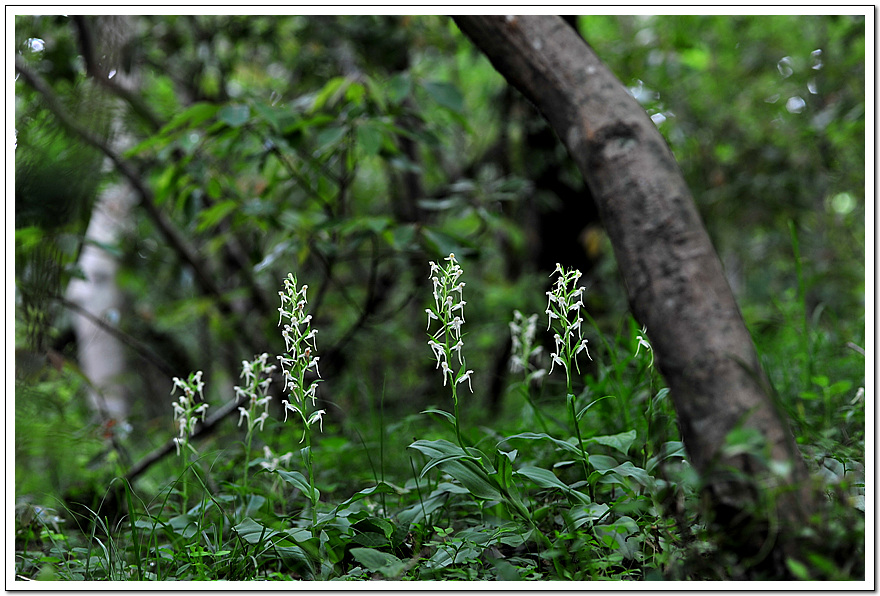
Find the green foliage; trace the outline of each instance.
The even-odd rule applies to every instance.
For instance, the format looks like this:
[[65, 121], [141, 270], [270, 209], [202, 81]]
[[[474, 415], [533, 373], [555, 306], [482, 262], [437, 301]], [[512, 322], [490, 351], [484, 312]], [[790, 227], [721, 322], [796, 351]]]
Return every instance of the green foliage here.
[[[71, 276], [93, 198], [117, 173], [100, 174], [103, 157], [60, 129], [47, 103], [22, 80], [16, 81], [16, 572], [20, 578], [74, 580], [447, 580], [728, 579], [742, 563], [719, 557], [698, 505], [700, 484], [680, 442], [671, 397], [655, 371], [645, 332], [626, 313], [608, 240], [591, 227], [585, 254], [552, 255], [557, 260], [592, 258], [583, 279], [582, 329], [591, 360], [564, 345], [566, 379], [549, 371], [554, 340], [537, 317], [532, 338], [509, 377], [506, 349], [511, 312], [544, 312], [550, 272], [536, 261], [537, 220], [566, 199], [538, 183], [539, 165], [566, 183], [578, 178], [558, 145], [536, 146], [536, 116], [504, 94], [504, 82], [446, 18], [434, 17], [310, 17], [158, 16], [138, 18], [124, 54], [140, 79], [137, 92], [158, 126], [85, 75], [75, 29], [65, 17], [16, 17], [16, 49], [74, 117], [108, 139], [112, 113], [133, 142], [121, 155], [153, 195], [147, 198], [199, 258], [188, 263], [148, 209], [135, 210], [128, 237], [112, 250], [123, 259], [117, 282], [129, 301], [118, 330], [131, 339], [132, 392], [156, 403], [136, 403], [132, 435], [109, 432], [84, 408], [85, 381], [76, 366], [58, 299]], [[775, 394], [830, 504], [803, 539], [829, 548], [784, 563], [797, 579], [861, 579], [864, 573], [865, 415], [864, 237], [864, 19], [845, 17], [606, 17], [580, 17], [582, 34], [646, 108], [674, 150], [734, 285]], [[130, 485], [117, 479], [131, 463], [174, 436], [169, 375], [143, 363], [149, 351], [183, 378], [197, 369], [204, 373], [206, 403], [228, 403], [242, 364], [258, 353], [285, 354], [276, 301], [279, 282], [291, 271], [310, 284], [310, 313], [322, 339], [319, 400], [299, 417], [322, 425], [302, 451], [302, 427], [285, 424], [278, 394], [261, 427], [224, 422], [177, 457], [160, 461]], [[425, 335], [425, 308], [432, 305], [426, 263], [453, 253], [467, 269], [467, 326], [443, 348], [447, 366], [458, 360], [454, 341], [465, 341], [467, 360], [449, 378], [438, 375]], [[729, 449], [752, 450], [752, 437], [732, 435]]]

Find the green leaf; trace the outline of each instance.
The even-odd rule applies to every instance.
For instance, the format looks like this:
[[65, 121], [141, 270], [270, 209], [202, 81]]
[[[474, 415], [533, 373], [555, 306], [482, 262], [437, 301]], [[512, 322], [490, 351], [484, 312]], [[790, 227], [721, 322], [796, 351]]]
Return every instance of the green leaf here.
[[627, 460], [610, 471], [621, 476], [631, 478], [635, 480], [644, 487], [651, 487], [654, 483], [654, 479], [643, 469], [636, 466]]
[[591, 466], [596, 470], [603, 473], [618, 466], [617, 462], [614, 458], [604, 455], [599, 454], [595, 455], [590, 455], [588, 459]]
[[493, 484], [486, 471], [478, 464], [479, 458], [467, 453], [459, 446], [444, 440], [429, 441], [425, 440], [417, 440], [409, 446], [419, 451], [428, 457], [429, 461], [420, 473], [420, 478], [424, 476], [431, 468], [438, 467], [453, 477], [474, 496], [480, 499], [491, 500], [500, 500], [502, 496], [497, 487]]
[[380, 113], [386, 113], [388, 109], [386, 97], [386, 91], [383, 84], [376, 81], [374, 78], [367, 76], [364, 80], [368, 93], [368, 97], [374, 102]]
[[455, 421], [455, 416], [448, 412], [439, 409], [433, 408], [428, 409], [421, 412], [423, 414], [437, 414], [442, 416], [446, 418], [450, 423], [454, 425]]
[[492, 480], [500, 487], [504, 490], [507, 491], [513, 488], [512, 477], [512, 460], [511, 456], [515, 457], [517, 451], [511, 452], [513, 453], [500, 451], [496, 452], [495, 463], [496, 471], [489, 475]]
[[242, 522], [232, 528], [242, 539], [251, 544], [260, 544], [272, 537], [283, 533], [260, 524], [247, 516]]
[[614, 435], [598, 436], [592, 437], [587, 441], [611, 447], [619, 451], [624, 455], [627, 455], [629, 450], [637, 437], [637, 433], [635, 429]]
[[491, 564], [495, 567], [496, 573], [496, 580], [501, 581], [520, 581], [522, 578], [517, 568], [506, 560], [498, 558], [495, 558], [490, 560]]
[[393, 218], [386, 216], [353, 216], [348, 218], [339, 225], [339, 232], [344, 235], [347, 235], [360, 232], [367, 232], [371, 234], [379, 234], [389, 227], [393, 225]]
[[159, 133], [159, 136], [165, 135], [179, 127], [183, 127], [192, 128], [213, 117], [217, 113], [220, 108], [217, 104], [202, 102], [198, 102], [178, 113], [165, 125]]
[[807, 581], [811, 579], [811, 575], [807, 566], [798, 560], [791, 558], [786, 558], [785, 564], [795, 577], [800, 580]]
[[397, 251], [401, 251], [411, 248], [414, 243], [416, 228], [414, 224], [404, 224], [395, 226], [389, 230], [387, 228], [382, 234], [382, 238], [387, 242], [390, 247]]
[[239, 104], [233, 104], [224, 106], [219, 110], [218, 119], [233, 128], [238, 128], [247, 122], [250, 116], [250, 110], [247, 105]]
[[440, 105], [454, 112], [459, 113], [463, 110], [464, 101], [463, 96], [456, 86], [447, 82], [432, 82], [424, 83], [424, 88], [431, 97]]
[[547, 440], [555, 444], [562, 449], [575, 455], [582, 460], [580, 448], [570, 443], [555, 438], [545, 433], [539, 433], [525, 432], [505, 438], [505, 442], [514, 439], [539, 440]]
[[260, 102], [256, 102], [252, 105], [257, 116], [270, 125], [274, 132], [281, 132], [281, 112], [273, 106]]
[[347, 87], [350, 83], [349, 79], [340, 76], [333, 78], [325, 84], [315, 97], [312, 106], [312, 112], [322, 110], [327, 105], [331, 106], [337, 102], [340, 98], [344, 96]]
[[570, 509], [568, 516], [574, 528], [579, 528], [588, 523], [598, 521], [605, 517], [610, 508], [606, 503], [591, 503], [576, 505]]
[[238, 203], [233, 200], [230, 199], [220, 202], [207, 209], [201, 211], [198, 215], [199, 222], [196, 228], [196, 232], [201, 232], [214, 227], [220, 223], [223, 219], [236, 209]]
[[682, 441], [670, 441], [663, 444], [658, 454], [651, 457], [648, 461], [645, 467], [646, 471], [651, 472], [660, 462], [670, 458], [677, 457], [684, 458], [686, 455]]
[[344, 126], [330, 126], [320, 131], [317, 136], [316, 142], [319, 147], [324, 148], [335, 145], [344, 138], [348, 131], [348, 127]]
[[378, 532], [362, 532], [352, 537], [351, 542], [364, 546], [370, 546], [374, 547], [385, 546], [390, 544], [388, 537]]
[[852, 381], [848, 380], [843, 380], [834, 383], [828, 388], [828, 392], [832, 395], [838, 395], [847, 393], [853, 385]]
[[361, 105], [366, 94], [366, 89], [361, 83], [355, 82], [350, 82], [345, 92], [344, 96], [347, 101], [348, 102], [355, 105]]
[[405, 568], [405, 563], [392, 554], [383, 552], [372, 548], [358, 547], [350, 550], [353, 557], [362, 565], [371, 572], [377, 572], [386, 577], [395, 577], [401, 574]]
[[593, 401], [584, 407], [577, 413], [576, 417], [579, 422], [583, 416], [588, 410], [601, 401], [612, 396], [608, 395], [605, 395]]
[[198, 531], [198, 518], [194, 516], [186, 514], [180, 514], [168, 520], [167, 527], [169, 527], [177, 534], [185, 538], [189, 538], [195, 535]]
[[529, 479], [542, 488], [556, 488], [565, 491], [572, 490], [568, 486], [558, 479], [553, 472], [545, 469], [532, 466], [523, 466], [514, 473]]
[[486, 500], [501, 500], [502, 496], [498, 489], [491, 481], [486, 472], [478, 468], [473, 462], [463, 461], [448, 461], [441, 465], [441, 469], [448, 473], [457, 480], [476, 498]]
[[585, 495], [567, 485], [557, 478], [553, 472], [545, 469], [532, 466], [524, 466], [514, 473], [530, 480], [542, 488], [552, 488], [560, 490], [569, 497], [572, 497], [583, 503], [587, 503], [591, 500]]
[[356, 493], [341, 503], [334, 509], [334, 513], [346, 508], [355, 502], [370, 496], [378, 494], [392, 494], [400, 496], [408, 494], [409, 490], [381, 480], [376, 486], [370, 487], [362, 490]]
[[[273, 471], [280, 476], [284, 481], [298, 488], [308, 497], [311, 493], [311, 488], [309, 485], [308, 481], [300, 472], [294, 471], [289, 472], [284, 470], [277, 469]], [[315, 488], [315, 494], [312, 500], [316, 500], [321, 496], [317, 488]]]
[[372, 122], [367, 122], [356, 129], [357, 142], [361, 149], [368, 155], [376, 155], [381, 148], [384, 140], [384, 133], [383, 128]]
[[300, 569], [304, 568], [308, 570], [309, 574], [313, 574], [312, 564], [311, 561], [301, 547], [294, 545], [288, 545], [280, 546], [276, 545], [274, 549], [277, 555], [287, 564], [295, 568]]
[[408, 97], [412, 89], [412, 81], [408, 72], [404, 72], [396, 75], [388, 81], [386, 91], [388, 99], [391, 103], [398, 104]]
[[698, 47], [696, 48], [692, 48], [681, 51], [679, 56], [681, 63], [696, 70], [705, 70], [709, 65], [711, 61], [711, 56], [708, 50]]

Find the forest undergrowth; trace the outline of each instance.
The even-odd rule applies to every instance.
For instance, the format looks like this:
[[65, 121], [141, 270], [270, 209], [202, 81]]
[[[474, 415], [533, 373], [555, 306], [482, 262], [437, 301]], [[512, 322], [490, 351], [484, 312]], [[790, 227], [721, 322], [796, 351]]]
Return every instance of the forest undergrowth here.
[[[236, 580], [722, 580], [737, 576], [743, 563], [719, 554], [700, 506], [700, 479], [689, 464], [667, 388], [656, 368], [647, 333], [628, 316], [613, 335], [601, 334], [583, 305], [579, 271], [556, 267], [545, 313], [511, 313], [511, 375], [503, 416], [492, 418], [470, 406], [472, 376], [484, 373], [467, 368], [469, 345], [465, 306], [478, 297], [467, 294], [467, 274], [453, 254], [428, 266], [434, 297], [426, 300], [425, 354], [450, 399], [400, 420], [385, 415], [383, 390], [371, 393], [372, 413], [339, 423], [321, 394], [319, 334], [308, 312], [308, 287], [291, 274], [280, 291], [279, 326], [287, 352], [243, 362], [235, 397], [241, 401], [231, 434], [190, 439], [213, 405], [200, 371], [174, 381], [167, 414], [176, 426], [175, 453], [134, 484], [121, 478], [126, 466], [106, 443], [92, 440], [93, 451], [80, 448], [96, 483], [109, 465], [120, 471], [96, 502], [50, 494], [36, 481], [23, 482], [16, 490], [15, 573], [18, 580]], [[852, 546], [855, 555], [843, 563], [819, 551], [785, 564], [796, 579], [862, 579], [864, 572], [864, 357], [859, 336], [845, 337], [824, 322], [830, 315], [808, 311], [802, 290], [780, 296], [753, 332], [778, 401], [790, 418], [800, 448], [828, 500], [826, 517], [803, 532]], [[56, 389], [55, 409], [40, 411], [21, 394], [15, 432], [47, 437], [62, 452], [78, 437], [60, 432], [76, 402], [75, 375], [61, 371], [41, 382]], [[748, 434], [730, 433], [727, 449], [753, 450]], [[60, 461], [42, 461], [52, 475], [65, 474]], [[20, 470], [40, 463], [25, 455], [15, 462]], [[758, 316], [746, 306], [745, 319]]]

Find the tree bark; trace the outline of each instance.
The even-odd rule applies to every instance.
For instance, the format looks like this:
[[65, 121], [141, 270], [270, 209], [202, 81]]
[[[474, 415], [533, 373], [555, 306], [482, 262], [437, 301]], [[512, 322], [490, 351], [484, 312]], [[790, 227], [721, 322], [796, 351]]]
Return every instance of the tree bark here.
[[[67, 290], [67, 299], [85, 311], [90, 317], [74, 312], [70, 313], [77, 338], [78, 356], [81, 368], [90, 382], [89, 396], [93, 409], [99, 413], [104, 421], [125, 422], [129, 415], [131, 403], [122, 379], [126, 369], [125, 351], [119, 338], [98, 324], [96, 319], [115, 327], [122, 313], [123, 296], [115, 281], [119, 265], [118, 259], [105, 247], [117, 245], [129, 219], [135, 196], [126, 182], [113, 182], [102, 191], [95, 202], [86, 235], [88, 241], [81, 252], [78, 264], [84, 275], [83, 279], [72, 279]], [[98, 27], [98, 39], [87, 32], [84, 17], [73, 17], [78, 24], [87, 68], [94, 80], [113, 80], [107, 77], [111, 69], [118, 69], [112, 85], [129, 90], [135, 86], [135, 78], [124, 73], [119, 55], [122, 47], [132, 33], [128, 17], [102, 17], [96, 20]], [[121, 118], [117, 115], [112, 118], [113, 134], [108, 142], [120, 153], [132, 144], [123, 129]], [[96, 56], [100, 56], [103, 61], [100, 65]]]
[[[668, 383], [691, 464], [701, 473], [716, 521], [731, 538], [731, 544], [752, 555], [774, 539], [776, 546], [766, 561], [774, 570], [785, 569], [783, 557], [795, 552], [794, 530], [806, 523], [813, 506], [806, 483], [807, 471], [790, 431], [768, 395], [766, 381], [749, 334], [686, 183], [667, 144], [649, 117], [582, 38], [557, 16], [466, 16], [454, 18], [461, 30], [484, 52], [497, 70], [540, 109], [574, 158], [594, 197], [621, 270], [633, 315], [647, 329], [655, 354], [655, 362]], [[731, 455], [724, 450], [726, 438], [736, 427], [758, 432], [764, 441], [763, 453]], [[776, 495], [774, 512], [765, 511], [770, 482], [785, 488]], [[791, 532], [769, 532], [776, 515]]]

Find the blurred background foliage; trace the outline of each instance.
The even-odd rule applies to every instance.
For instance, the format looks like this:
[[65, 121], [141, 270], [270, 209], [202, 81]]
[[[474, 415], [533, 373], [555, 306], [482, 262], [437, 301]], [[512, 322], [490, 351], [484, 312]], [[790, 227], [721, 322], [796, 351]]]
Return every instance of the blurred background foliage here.
[[[583, 182], [564, 150], [531, 105], [510, 88], [447, 18], [423, 16], [131, 16], [132, 35], [123, 46], [123, 67], [139, 74], [136, 98], [123, 98], [86, 75], [81, 39], [69, 17], [17, 16], [15, 23], [15, 52], [71, 116], [103, 139], [121, 133], [134, 140], [122, 157], [147, 189], [119, 246], [106, 247], [123, 262], [118, 281], [128, 302], [116, 325], [132, 342], [127, 384], [134, 398], [128, 449], [135, 456], [168, 440], [173, 433], [168, 369], [181, 376], [204, 369], [209, 402], [232, 400], [241, 361], [263, 351], [281, 353], [277, 293], [288, 271], [307, 285], [319, 343], [326, 448], [343, 450], [380, 413], [406, 446], [408, 417], [446, 399], [426, 343], [424, 309], [431, 297], [427, 263], [455, 251], [465, 271], [468, 318], [465, 353], [475, 389], [462, 415], [487, 424], [521, 406], [505, 402], [509, 323], [513, 310], [544, 312], [547, 284], [556, 262], [585, 271], [589, 309], [602, 333], [613, 333], [630, 324], [614, 258]], [[569, 19], [646, 109], [674, 151], [721, 257], [778, 392], [803, 426], [832, 406], [823, 395], [849, 400], [864, 376], [844, 345], [864, 346], [865, 188], [865, 25], [863, 17], [583, 16]], [[16, 85], [16, 490], [70, 491], [100, 454], [103, 435], [85, 407], [66, 313], [57, 300], [71, 276], [96, 192], [124, 178], [100, 154], [58, 123], [52, 104], [19, 76]], [[198, 272], [161, 233], [148, 200], [200, 257]], [[797, 358], [848, 378], [851, 387], [832, 386], [838, 380], [790, 373]], [[231, 420], [216, 437], [240, 435]], [[801, 315], [788, 308], [801, 297], [808, 308]], [[37, 482], [34, 469], [56, 470]], [[144, 350], [164, 361], [160, 372]], [[214, 291], [198, 281], [202, 275], [214, 281]]]

